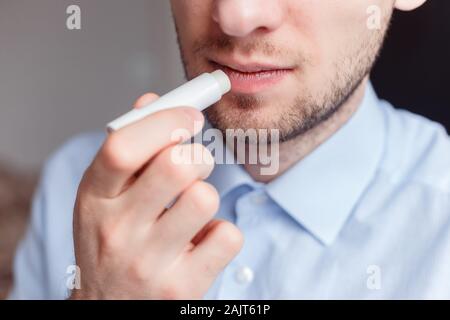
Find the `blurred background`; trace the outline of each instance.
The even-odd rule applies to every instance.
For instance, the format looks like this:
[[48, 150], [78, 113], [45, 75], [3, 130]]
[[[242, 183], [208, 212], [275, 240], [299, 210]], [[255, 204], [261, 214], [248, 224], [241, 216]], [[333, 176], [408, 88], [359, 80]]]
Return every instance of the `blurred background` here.
[[[19, 169], [37, 169], [52, 151], [71, 136], [83, 131], [103, 128], [106, 123], [130, 108], [131, 103], [140, 95], [150, 90], [161, 92], [181, 81], [177, 48], [169, 8], [169, 0], [84, 0], [80, 1], [66, 0], [0, 0], [0, 159], [12, 163]], [[66, 25], [66, 7], [75, 3], [81, 7], [81, 30], [67, 30]]]
[[[169, 0], [0, 0], [0, 298], [4, 297], [11, 282], [11, 263], [15, 247], [22, 234], [27, 220], [30, 199], [42, 164], [55, 149], [73, 135], [85, 131], [102, 129], [107, 122], [130, 108], [130, 104], [143, 93], [151, 91], [161, 94], [184, 81], [170, 13]], [[448, 78], [450, 74], [450, 0], [429, 0], [425, 6], [412, 13], [396, 13], [386, 45], [371, 78], [379, 95], [397, 106], [426, 116], [444, 124], [450, 132], [450, 91]], [[74, 4], [81, 6], [81, 30], [66, 29], [67, 7]]]
[[[42, 165], [52, 152], [69, 138], [83, 131], [102, 130], [106, 123], [129, 109], [136, 98], [150, 90], [161, 94], [184, 81], [168, 1], [160, 0], [0, 0], [0, 298], [4, 296], [11, 282], [11, 261], [17, 240], [21, 237], [28, 214], [29, 200]], [[74, 3], [81, 8], [81, 30], [68, 30], [66, 26], [66, 8]]]

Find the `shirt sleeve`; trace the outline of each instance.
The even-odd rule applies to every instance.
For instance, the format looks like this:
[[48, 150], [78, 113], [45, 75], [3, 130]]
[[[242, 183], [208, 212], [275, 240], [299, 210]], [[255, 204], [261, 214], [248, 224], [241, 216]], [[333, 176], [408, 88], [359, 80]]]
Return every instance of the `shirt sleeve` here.
[[38, 300], [48, 298], [48, 289], [46, 270], [46, 255], [44, 241], [45, 212], [46, 200], [45, 191], [43, 187], [44, 184], [42, 180], [33, 200], [32, 207], [31, 219], [25, 235], [17, 250], [14, 262], [14, 286], [10, 294], [9, 299], [17, 300], [28, 299], [34, 299]]
[[72, 139], [51, 156], [44, 167], [39, 184], [32, 203], [31, 216], [28, 228], [25, 235], [16, 252], [13, 269], [14, 275], [14, 283], [9, 299], [43, 300], [50, 299], [65, 299], [67, 292], [67, 267], [75, 263], [73, 246], [72, 227], [73, 208], [79, 183], [84, 172], [94, 157], [104, 138], [104, 134], [83, 134]]

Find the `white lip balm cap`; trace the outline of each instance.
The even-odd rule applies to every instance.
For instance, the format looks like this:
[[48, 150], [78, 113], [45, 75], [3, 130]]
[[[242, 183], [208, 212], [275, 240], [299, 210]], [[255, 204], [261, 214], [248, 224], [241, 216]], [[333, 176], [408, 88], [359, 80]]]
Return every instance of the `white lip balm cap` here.
[[211, 74], [216, 80], [218, 82], [222, 92], [222, 94], [225, 94], [231, 90], [231, 82], [228, 76], [221, 70], [217, 70], [211, 73]]

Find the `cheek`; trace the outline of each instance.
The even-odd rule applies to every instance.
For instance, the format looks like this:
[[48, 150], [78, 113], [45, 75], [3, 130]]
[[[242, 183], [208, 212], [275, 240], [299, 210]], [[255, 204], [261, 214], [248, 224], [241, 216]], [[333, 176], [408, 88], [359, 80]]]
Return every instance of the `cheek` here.
[[205, 32], [210, 29], [212, 18], [212, 0], [172, 0], [172, 10], [178, 29], [180, 40], [184, 43], [188, 45], [192, 43], [195, 40], [202, 37]]
[[285, 30], [285, 34], [286, 38], [291, 39], [293, 34], [297, 34], [295, 44], [296, 50], [302, 54], [304, 59], [305, 67], [314, 68], [315, 72], [324, 73], [320, 69], [326, 65], [333, 57], [335, 53], [337, 45], [342, 42], [347, 34], [349, 24], [353, 24], [354, 17], [343, 9], [340, 0], [328, 1], [306, 0], [297, 2], [293, 1], [288, 9], [290, 23], [285, 24], [290, 28]]
[[369, 31], [367, 27], [367, 22], [369, 15], [366, 10], [373, 4], [378, 5], [387, 0], [345, 0], [327, 1], [307, 0], [292, 10], [292, 18], [298, 34], [302, 34], [305, 39], [305, 45], [309, 46], [303, 49], [308, 49], [308, 63], [311, 67], [320, 68], [328, 68], [335, 63], [347, 51], [354, 46], [356, 41], [361, 41], [361, 37], [366, 38]]

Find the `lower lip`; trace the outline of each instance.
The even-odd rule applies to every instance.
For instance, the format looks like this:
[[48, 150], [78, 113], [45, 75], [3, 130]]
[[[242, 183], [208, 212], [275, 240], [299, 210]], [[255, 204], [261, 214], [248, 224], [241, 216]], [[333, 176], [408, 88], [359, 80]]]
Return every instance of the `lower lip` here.
[[216, 65], [228, 75], [231, 81], [232, 87], [232, 92], [236, 93], [247, 94], [254, 94], [262, 92], [274, 86], [282, 81], [293, 70], [289, 69], [269, 70], [265, 71], [250, 73], [239, 72], [239, 71], [220, 65]]

